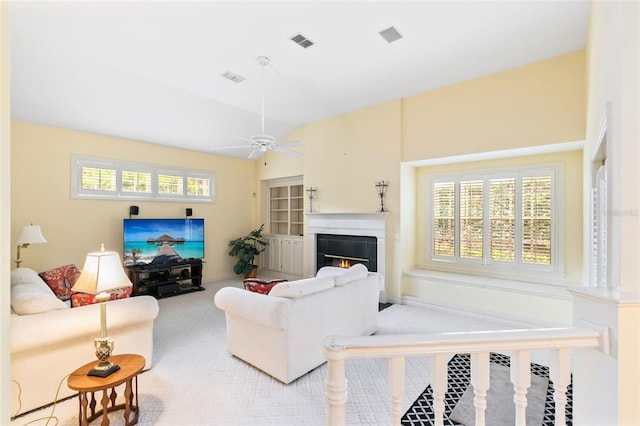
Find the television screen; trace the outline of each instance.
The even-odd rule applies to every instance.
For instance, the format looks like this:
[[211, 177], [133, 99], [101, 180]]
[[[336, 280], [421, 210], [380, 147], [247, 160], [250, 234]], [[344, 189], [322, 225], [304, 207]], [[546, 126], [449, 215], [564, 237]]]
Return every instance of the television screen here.
[[195, 258], [204, 258], [204, 219], [183, 218], [185, 219], [124, 219], [123, 228], [123, 260], [125, 266], [140, 264], [155, 264]]

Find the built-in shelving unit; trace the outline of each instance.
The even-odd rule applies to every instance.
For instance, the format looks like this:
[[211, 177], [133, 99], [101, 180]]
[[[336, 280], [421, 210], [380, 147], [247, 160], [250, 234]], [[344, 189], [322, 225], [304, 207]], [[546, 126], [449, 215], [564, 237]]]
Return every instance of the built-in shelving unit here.
[[289, 184], [291, 185], [274, 186], [270, 188], [270, 233], [278, 235], [302, 235], [304, 228], [304, 192], [302, 184]]

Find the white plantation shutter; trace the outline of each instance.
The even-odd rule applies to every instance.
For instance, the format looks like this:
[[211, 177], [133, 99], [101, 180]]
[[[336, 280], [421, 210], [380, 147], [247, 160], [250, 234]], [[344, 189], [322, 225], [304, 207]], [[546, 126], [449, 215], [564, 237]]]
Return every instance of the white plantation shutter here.
[[460, 219], [460, 256], [468, 258], [479, 259], [483, 258], [483, 180], [474, 180], [472, 181], [463, 181], [459, 183], [460, 191], [460, 211], [459, 215]]
[[429, 230], [431, 241], [430, 260], [443, 260], [487, 269], [560, 272], [562, 268], [561, 253], [557, 247], [561, 232], [556, 225], [559, 196], [556, 192], [556, 179], [562, 172], [562, 164], [552, 166], [523, 168], [522, 170], [503, 169], [489, 170], [483, 175], [454, 174], [430, 179], [429, 188], [433, 205], [429, 215], [432, 222]]
[[552, 192], [550, 176], [542, 176], [538, 177], [524, 177], [521, 182], [522, 206], [522, 263], [551, 265], [551, 248], [552, 243], [551, 226], [551, 217], [552, 213], [551, 206]]
[[433, 251], [435, 256], [444, 256], [453, 257], [455, 254], [455, 182], [443, 182], [441, 183], [435, 183], [433, 187]]
[[503, 179], [493, 179], [489, 181], [490, 238], [489, 246], [490, 248], [490, 259], [496, 261], [502, 261], [513, 262], [515, 259], [515, 199], [516, 195], [515, 190], [515, 178], [505, 178]]
[[165, 174], [158, 174], [158, 193], [162, 195], [182, 195], [184, 192], [184, 178], [181, 176]]
[[132, 162], [125, 162], [108, 159], [71, 155], [71, 195], [75, 198], [88, 198], [140, 200], [150, 200], [215, 202], [215, 175], [209, 172], [186, 169], [168, 169], [149, 164]]
[[116, 179], [117, 175], [117, 170], [113, 169], [93, 167], [81, 167], [81, 189], [87, 191], [110, 191], [115, 192], [117, 189]]
[[594, 267], [593, 276], [593, 285], [600, 287], [607, 287], [607, 189], [607, 173], [606, 166], [602, 165], [597, 172], [595, 185], [593, 189], [594, 195], [594, 200], [593, 205], [594, 209], [593, 250], [593, 263]]
[[150, 194], [152, 191], [152, 174], [147, 172], [142, 172], [130, 171], [122, 170], [122, 191], [128, 193], [135, 193]]
[[187, 182], [187, 191], [188, 195], [192, 196], [196, 196], [207, 197], [210, 195], [210, 178], [204, 178], [188, 177]]

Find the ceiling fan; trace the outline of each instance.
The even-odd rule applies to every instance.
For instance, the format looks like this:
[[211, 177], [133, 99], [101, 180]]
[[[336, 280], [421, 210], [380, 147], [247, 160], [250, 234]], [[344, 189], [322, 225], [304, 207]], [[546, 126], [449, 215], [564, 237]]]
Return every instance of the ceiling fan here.
[[299, 152], [287, 149], [284, 147], [299, 147], [304, 145], [301, 141], [282, 142], [277, 144], [274, 136], [265, 133], [264, 126], [265, 117], [264, 112], [264, 102], [265, 80], [264, 76], [265, 68], [270, 62], [270, 58], [265, 56], [261, 56], [256, 59], [262, 67], [262, 77], [263, 81], [262, 88], [261, 111], [261, 133], [253, 135], [248, 138], [244, 137], [236, 137], [236, 138], [250, 143], [246, 145], [241, 145], [211, 148], [214, 150], [232, 149], [241, 148], [253, 148], [247, 159], [254, 159], [258, 158], [269, 150], [282, 153], [294, 157], [300, 158], [304, 155]]

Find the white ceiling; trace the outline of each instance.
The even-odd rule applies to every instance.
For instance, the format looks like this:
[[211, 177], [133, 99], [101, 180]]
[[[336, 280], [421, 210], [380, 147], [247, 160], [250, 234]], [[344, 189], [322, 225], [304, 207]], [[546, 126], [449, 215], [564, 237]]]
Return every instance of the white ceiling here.
[[[585, 47], [589, 12], [589, 1], [502, 1], [167, 1], [11, 1], [10, 10], [12, 115], [15, 119], [208, 152], [214, 147], [244, 144], [236, 136], [247, 137], [260, 131], [262, 69], [255, 59], [264, 54], [272, 59], [265, 71], [265, 131], [280, 139], [302, 124], [555, 56]], [[378, 33], [393, 25], [404, 38], [389, 45]], [[289, 39], [300, 32], [316, 44], [304, 50]], [[237, 84], [221, 77], [227, 70], [247, 78]], [[221, 154], [246, 158], [250, 149], [219, 151]]]

